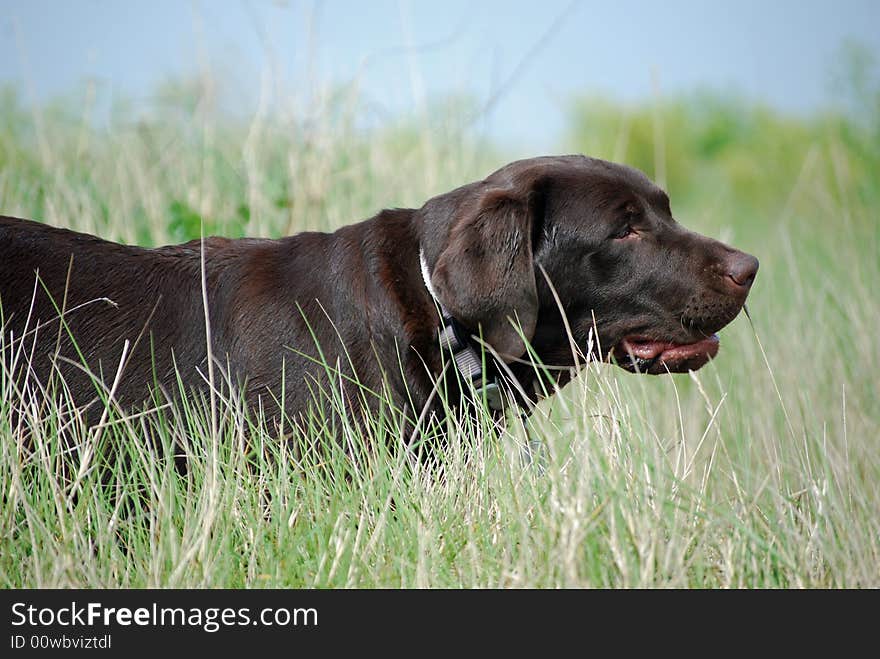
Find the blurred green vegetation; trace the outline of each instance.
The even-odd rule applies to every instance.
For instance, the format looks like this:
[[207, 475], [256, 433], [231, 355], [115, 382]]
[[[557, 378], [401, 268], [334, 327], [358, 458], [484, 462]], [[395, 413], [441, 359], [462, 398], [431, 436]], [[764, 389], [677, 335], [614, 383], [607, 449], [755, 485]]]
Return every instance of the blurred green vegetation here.
[[[826, 154], [836, 147], [844, 152], [852, 168], [849, 174], [855, 184], [851, 191], [868, 201], [876, 201], [877, 187], [871, 179], [880, 164], [880, 113], [874, 112], [870, 122], [860, 122], [841, 114], [829, 112], [807, 117], [786, 116], [761, 105], [750, 105], [737, 98], [706, 92], [632, 107], [593, 98], [578, 100], [572, 112], [570, 141], [586, 153], [630, 164], [657, 178], [665, 179], [665, 185], [677, 204], [687, 206], [719, 200], [752, 212], [780, 212], [786, 200], [785, 193], [793, 188], [811, 150]], [[826, 175], [833, 175], [834, 162], [825, 157], [821, 163]]]
[[[880, 71], [869, 50], [857, 44], [845, 44], [831, 76], [835, 100], [826, 110], [803, 116], [787, 115], [735, 95], [706, 90], [629, 106], [590, 96], [576, 101], [571, 109], [568, 142], [590, 155], [625, 162], [661, 180], [679, 206], [697, 206], [716, 203], [731, 204], [751, 214], [777, 215], [782, 210], [812, 153], [820, 155], [817, 174], [831, 179], [840, 178], [837, 193], [856, 195], [859, 201], [876, 206], [878, 199], [877, 173], [880, 169]], [[836, 169], [846, 160], [846, 172]]]

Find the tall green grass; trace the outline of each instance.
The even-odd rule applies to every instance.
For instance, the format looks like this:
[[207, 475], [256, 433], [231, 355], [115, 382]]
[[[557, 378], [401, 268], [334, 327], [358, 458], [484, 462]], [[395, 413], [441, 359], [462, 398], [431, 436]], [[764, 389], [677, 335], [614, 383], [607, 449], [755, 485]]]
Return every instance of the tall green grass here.
[[[505, 430], [450, 418], [450, 442], [433, 447], [436, 462], [414, 459], [393, 415], [342, 428], [343, 444], [334, 443], [320, 417], [283, 435], [246, 417], [237, 396], [219, 397], [210, 404], [133, 417], [111, 408], [101, 428], [82, 428], [61, 404], [13, 416], [24, 401], [5, 373], [0, 378], [0, 582], [1, 586], [454, 587], [880, 587], [880, 343], [876, 336], [880, 318], [880, 109], [870, 96], [857, 116], [835, 113], [793, 118], [731, 98], [697, 94], [634, 106], [589, 97], [572, 104], [570, 131], [558, 152], [582, 152], [636, 165], [669, 188], [675, 216], [686, 225], [758, 255], [762, 266], [748, 303], [752, 322], [742, 315], [723, 331], [720, 356], [694, 375], [633, 376], [607, 365], [591, 364], [568, 386], [539, 405], [525, 430], [514, 417]], [[4, 91], [0, 108], [0, 202], [4, 212], [142, 245], [176, 242], [207, 234], [277, 236], [303, 230], [330, 230], [392, 206], [417, 206], [430, 196], [483, 176], [509, 159], [503, 148], [473, 137], [465, 113], [450, 106], [417, 120], [365, 125], [363, 100], [346, 88], [321, 95], [308, 109], [238, 121], [213, 108], [210, 94], [163, 95], [143, 117], [120, 109], [99, 129], [82, 102], [25, 110], [12, 89]], [[188, 455], [187, 472], [174, 469], [174, 451]]]

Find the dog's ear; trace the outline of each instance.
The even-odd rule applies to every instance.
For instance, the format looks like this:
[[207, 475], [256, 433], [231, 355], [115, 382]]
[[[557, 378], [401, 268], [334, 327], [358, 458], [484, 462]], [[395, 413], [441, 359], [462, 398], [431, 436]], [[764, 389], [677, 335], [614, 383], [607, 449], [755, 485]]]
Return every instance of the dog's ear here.
[[476, 193], [477, 198], [459, 208], [431, 273], [431, 282], [439, 298], [454, 318], [489, 344], [502, 358], [513, 359], [524, 354], [526, 346], [517, 328], [521, 328], [525, 340], [532, 340], [538, 315], [538, 300], [534, 270], [532, 236], [537, 214], [542, 212], [538, 194], [533, 189], [526, 192], [516, 187], [508, 188], [489, 187]]

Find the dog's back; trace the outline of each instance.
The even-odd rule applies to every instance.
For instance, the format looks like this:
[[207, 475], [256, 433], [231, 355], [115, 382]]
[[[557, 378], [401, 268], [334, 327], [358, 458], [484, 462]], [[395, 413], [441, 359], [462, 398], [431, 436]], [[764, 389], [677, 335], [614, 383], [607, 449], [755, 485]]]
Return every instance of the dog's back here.
[[[371, 340], [380, 342], [397, 328], [384, 305], [368, 302], [371, 278], [330, 277], [328, 271], [348, 272], [364, 268], [359, 242], [372, 233], [366, 224], [346, 227], [333, 234], [303, 233], [277, 240], [212, 238], [156, 248], [128, 246], [26, 220], [0, 216], [0, 306], [3, 316], [3, 362], [26, 401], [49, 396], [57, 400], [63, 389], [78, 408], [99, 401], [99, 391], [109, 392], [119, 368], [123, 368], [112, 398], [127, 410], [148, 401], [150, 389], [161, 391], [160, 402], [207, 389], [208, 357], [202, 271], [202, 262], [217, 386], [221, 389], [235, 388], [245, 396], [248, 407], [275, 417], [281, 404], [288, 413], [304, 411], [313, 397], [312, 384], [326, 378], [327, 366], [349, 372], [349, 355], [365, 362], [375, 360]], [[381, 389], [385, 373], [365, 368], [361, 378], [369, 388]], [[342, 382], [357, 381], [351, 372]], [[359, 387], [354, 387], [350, 398], [355, 401]]]
[[[174, 354], [163, 345], [174, 345], [177, 358], [190, 362], [205, 353], [203, 313], [200, 303], [198, 250], [181, 248], [153, 250], [117, 244], [92, 236], [15, 218], [0, 217], [0, 305], [3, 321], [3, 362], [19, 388], [27, 385], [31, 391], [45, 396], [41, 389], [54, 388], [53, 397], [60, 395], [61, 380], [79, 406], [98, 397], [95, 376], [109, 387], [122, 360], [126, 359], [126, 373], [115, 393], [117, 401], [130, 404], [143, 399], [143, 383], [155, 382], [174, 391]], [[172, 269], [181, 276], [167, 277]]]

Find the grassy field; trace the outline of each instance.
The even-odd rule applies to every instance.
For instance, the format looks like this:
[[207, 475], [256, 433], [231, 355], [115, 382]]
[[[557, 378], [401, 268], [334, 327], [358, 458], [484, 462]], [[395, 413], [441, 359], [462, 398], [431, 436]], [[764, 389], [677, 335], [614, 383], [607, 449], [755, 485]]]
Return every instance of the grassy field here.
[[[408, 463], [393, 425], [374, 428], [375, 438], [346, 433], [347, 451], [306, 430], [300, 441], [324, 446], [294, 457], [272, 431], [249, 427], [236, 401], [217, 400], [210, 411], [167, 411], [156, 425], [165, 448], [180, 439], [189, 447], [190, 469], [184, 476], [144, 440], [144, 418], [108, 413], [111, 424], [95, 431], [80, 428], [53, 410], [32, 410], [15, 426], [9, 409], [18, 401], [7, 376], [0, 377], [0, 587], [880, 587], [880, 294], [880, 95], [862, 91], [854, 112], [791, 118], [732, 98], [695, 94], [634, 107], [589, 97], [572, 105], [569, 132], [557, 152], [582, 152], [636, 165], [668, 189], [679, 222], [759, 256], [762, 267], [748, 302], [752, 323], [743, 315], [722, 332], [721, 354], [697, 374], [641, 378], [607, 365], [591, 364], [574, 382], [541, 405], [528, 424], [539, 459], [526, 461], [527, 442], [518, 423], [499, 435], [483, 427], [455, 426], [454, 440], [433, 470]], [[147, 116], [116, 108], [106, 126], [95, 128], [86, 102], [65, 102], [26, 112], [11, 89], [0, 94], [0, 211], [137, 244], [163, 244], [208, 234], [277, 236], [308, 229], [331, 230], [387, 207], [419, 205], [430, 196], [483, 176], [511, 159], [504, 149], [475, 137], [466, 111], [451, 103], [416, 121], [363, 121], [369, 110], [351, 89], [328, 91], [306, 108], [239, 122], [214, 109], [209, 90], [171, 89], [159, 94]], [[66, 478], [61, 478], [58, 426], [81, 437]], [[107, 445], [115, 446], [118, 462], [101, 458]], [[247, 440], [262, 447], [246, 461]], [[24, 451], [24, 436], [33, 438], [35, 451]]]

